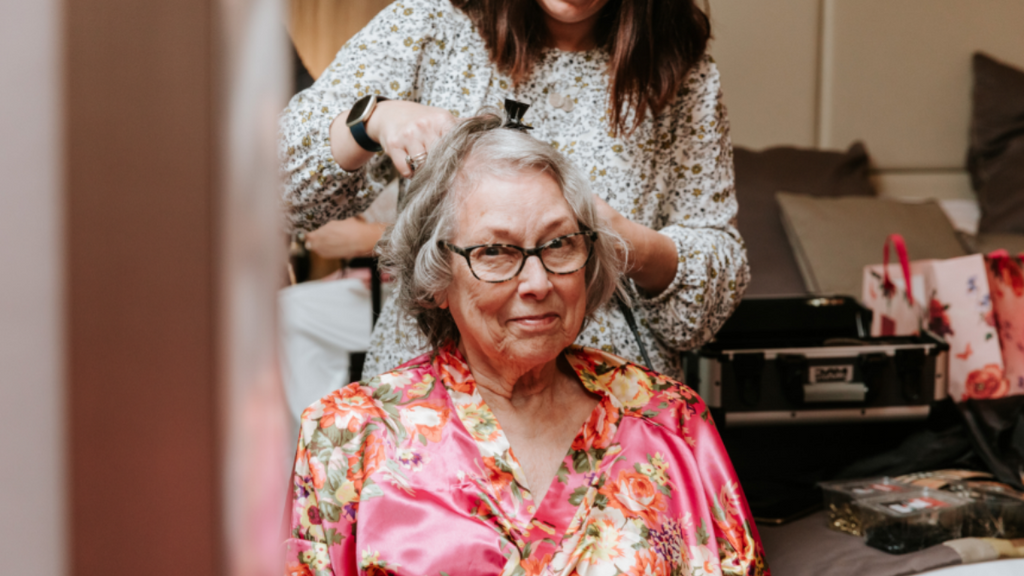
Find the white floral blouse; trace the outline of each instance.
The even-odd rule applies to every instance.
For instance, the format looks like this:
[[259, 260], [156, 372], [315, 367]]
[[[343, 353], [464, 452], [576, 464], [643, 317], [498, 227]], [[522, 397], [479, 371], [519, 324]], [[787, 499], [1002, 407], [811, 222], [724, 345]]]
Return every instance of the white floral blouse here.
[[[588, 174], [593, 191], [627, 217], [672, 238], [678, 250], [677, 272], [670, 286], [657, 296], [638, 291], [633, 310], [655, 370], [682, 380], [679, 352], [709, 341], [740, 300], [749, 278], [744, 245], [734, 225], [737, 209], [728, 123], [715, 64], [707, 55], [694, 67], [671, 105], [655, 118], [649, 115], [631, 135], [612, 135], [606, 112], [608, 103], [607, 51], [601, 48], [583, 52], [544, 51], [529, 80], [517, 87], [491, 63], [483, 41], [466, 15], [444, 0], [400, 0], [387, 7], [347, 43], [313, 86], [295, 96], [281, 117], [281, 158], [286, 183], [284, 196], [291, 226], [311, 230], [331, 219], [347, 218], [363, 211], [397, 174], [389, 158], [381, 152], [362, 168], [351, 172], [341, 169], [332, 158], [329, 139], [331, 122], [367, 92], [448, 109], [456, 117], [468, 117], [484, 106], [500, 106], [506, 97], [532, 105], [525, 117], [534, 137], [550, 143]], [[376, 327], [364, 370], [366, 377], [381, 373], [423, 353], [427, 348], [410, 318], [400, 318], [394, 303], [388, 300]], [[611, 304], [584, 328], [576, 343], [597, 348], [640, 362], [640, 350], [621, 312]]]

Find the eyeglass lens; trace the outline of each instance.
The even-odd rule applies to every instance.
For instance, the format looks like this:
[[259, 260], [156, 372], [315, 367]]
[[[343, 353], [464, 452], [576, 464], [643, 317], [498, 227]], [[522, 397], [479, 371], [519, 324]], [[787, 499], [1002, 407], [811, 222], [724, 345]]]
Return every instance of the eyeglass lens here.
[[[470, 267], [475, 275], [484, 281], [501, 281], [508, 280], [519, 272], [525, 257], [524, 249], [512, 246], [490, 245], [476, 247], [469, 252]], [[591, 249], [589, 237], [585, 234], [581, 233], [556, 238], [541, 248], [538, 255], [543, 265], [550, 273], [563, 274], [574, 272], [584, 266], [589, 258]]]

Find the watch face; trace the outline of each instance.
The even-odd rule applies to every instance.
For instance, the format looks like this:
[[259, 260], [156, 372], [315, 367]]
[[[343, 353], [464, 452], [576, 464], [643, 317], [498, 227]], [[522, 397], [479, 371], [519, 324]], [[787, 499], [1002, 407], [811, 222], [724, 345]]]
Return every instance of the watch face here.
[[359, 99], [353, 106], [346, 120], [346, 124], [350, 127], [364, 120], [365, 113], [374, 101], [374, 95], [368, 95]]

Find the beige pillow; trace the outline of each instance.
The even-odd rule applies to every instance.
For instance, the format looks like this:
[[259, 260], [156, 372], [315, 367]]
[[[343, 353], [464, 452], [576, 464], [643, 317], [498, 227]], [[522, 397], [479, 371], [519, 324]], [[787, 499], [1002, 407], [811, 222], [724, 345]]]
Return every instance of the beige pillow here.
[[796, 260], [793, 256], [780, 220], [779, 210], [774, 194], [780, 190], [806, 195], [830, 197], [852, 195], [875, 196], [875, 191], [869, 178], [869, 157], [863, 145], [855, 142], [846, 152], [777, 147], [755, 152], [737, 146], [734, 151], [736, 197], [739, 204], [738, 228], [746, 245], [751, 274], [751, 280], [745, 296], [805, 295], [806, 291]]
[[936, 202], [907, 203], [868, 197], [822, 198], [779, 192], [776, 196], [785, 230], [808, 291], [818, 295], [848, 295], [861, 298], [863, 266], [882, 263], [885, 238], [893, 232], [904, 236], [910, 260], [959, 257], [966, 254], [950, 222]]

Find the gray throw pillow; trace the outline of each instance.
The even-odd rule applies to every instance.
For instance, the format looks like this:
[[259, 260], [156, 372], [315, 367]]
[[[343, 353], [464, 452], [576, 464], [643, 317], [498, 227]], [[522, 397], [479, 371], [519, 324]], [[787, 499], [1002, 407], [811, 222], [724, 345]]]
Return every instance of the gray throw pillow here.
[[781, 190], [812, 196], [874, 196], [875, 191], [869, 179], [869, 157], [863, 145], [855, 142], [846, 152], [779, 147], [758, 151], [737, 147], [734, 152], [737, 196], [739, 207], [738, 228], [746, 244], [752, 277], [746, 296], [802, 295], [807, 293], [797, 264], [782, 226], [775, 193]]
[[1024, 71], [999, 62], [984, 54], [976, 53], [973, 60], [974, 84], [968, 167], [981, 209], [980, 233], [1024, 233]]
[[[966, 253], [945, 213], [936, 202], [912, 203], [866, 197], [818, 198], [780, 192], [777, 197], [781, 210], [785, 229], [808, 291], [818, 295], [846, 295], [861, 298], [864, 266], [882, 263], [884, 242], [890, 233], [899, 233], [904, 237], [911, 260], [960, 257]], [[896, 262], [894, 254], [889, 262]]]
[[974, 253], [988, 254], [993, 251], [1001, 249], [1006, 250], [1012, 255], [1024, 254], [1024, 234], [1000, 234], [980, 234], [972, 239], [970, 247]]

